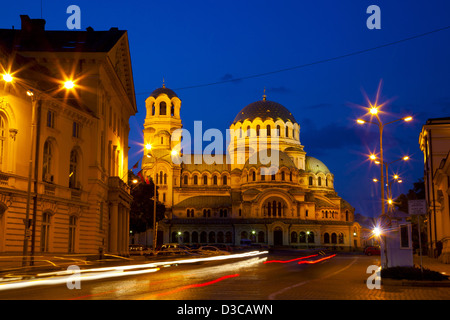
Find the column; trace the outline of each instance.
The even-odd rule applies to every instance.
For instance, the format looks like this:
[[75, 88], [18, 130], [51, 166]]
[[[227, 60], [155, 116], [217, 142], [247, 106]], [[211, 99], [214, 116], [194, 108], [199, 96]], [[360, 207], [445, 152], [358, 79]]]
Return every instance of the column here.
[[109, 249], [110, 253], [116, 254], [118, 249], [117, 246], [118, 225], [118, 206], [117, 202], [113, 202], [110, 206], [111, 216], [110, 214], [110, 219], [109, 240]]

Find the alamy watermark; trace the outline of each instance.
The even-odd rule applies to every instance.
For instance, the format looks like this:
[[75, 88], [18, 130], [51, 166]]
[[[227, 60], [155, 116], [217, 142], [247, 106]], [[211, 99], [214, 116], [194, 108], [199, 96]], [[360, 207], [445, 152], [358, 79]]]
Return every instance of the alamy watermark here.
[[374, 289], [381, 289], [381, 267], [376, 265], [371, 265], [367, 268], [366, 273], [371, 274], [367, 279], [366, 282], [367, 288], [371, 290]]

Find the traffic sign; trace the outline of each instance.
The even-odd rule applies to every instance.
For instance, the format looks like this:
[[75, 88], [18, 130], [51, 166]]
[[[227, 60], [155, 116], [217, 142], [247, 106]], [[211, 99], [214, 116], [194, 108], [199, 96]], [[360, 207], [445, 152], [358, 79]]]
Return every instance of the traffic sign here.
[[426, 200], [422, 199], [423, 200], [408, 200], [408, 211], [410, 215], [423, 215], [427, 213], [427, 209]]

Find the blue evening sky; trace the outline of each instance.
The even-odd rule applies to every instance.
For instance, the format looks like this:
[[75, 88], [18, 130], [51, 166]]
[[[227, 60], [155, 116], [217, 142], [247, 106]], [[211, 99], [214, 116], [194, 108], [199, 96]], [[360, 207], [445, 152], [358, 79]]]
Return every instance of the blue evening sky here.
[[[167, 87], [174, 89], [182, 101], [181, 115], [184, 128], [192, 132], [194, 121], [203, 120], [203, 129], [217, 128], [225, 132], [238, 112], [250, 103], [261, 99], [265, 88], [268, 99], [282, 104], [292, 112], [301, 127], [300, 138], [306, 154], [321, 159], [334, 175], [336, 191], [363, 215], [378, 215], [380, 208], [380, 187], [371, 180], [379, 175], [379, 168], [366, 160], [369, 153], [379, 149], [378, 127], [373, 125], [363, 127], [355, 124], [355, 119], [365, 115], [366, 95], [373, 100], [382, 81], [380, 101], [390, 101], [383, 109], [382, 120], [386, 122], [408, 115], [414, 116], [414, 121], [386, 126], [383, 145], [387, 163], [408, 154], [413, 160], [405, 164], [398, 162], [391, 167], [403, 177], [404, 184], [393, 188], [394, 196], [407, 192], [423, 174], [423, 155], [419, 149], [418, 138], [423, 124], [430, 118], [450, 116], [450, 29], [360, 54], [291, 70], [253, 78], [205, 86], [198, 86], [312, 63], [379, 46], [445, 27], [450, 26], [450, 0], [411, 1], [361, 0], [276, 1], [272, 0], [238, 0], [118, 1], [43, 0], [42, 11], [47, 30], [66, 30], [67, 6], [75, 4], [81, 8], [81, 29], [107, 30], [111, 27], [128, 30], [138, 110], [138, 114], [130, 119], [130, 167], [141, 158], [142, 131], [145, 114], [145, 100], [154, 89], [161, 87], [163, 77]], [[41, 18], [41, 0], [28, 1], [16, 0], [4, 5], [0, 17], [0, 28], [20, 28], [20, 14], [26, 14], [33, 18]], [[374, 4], [381, 8], [381, 30], [370, 30], [366, 27], [367, 7]]]

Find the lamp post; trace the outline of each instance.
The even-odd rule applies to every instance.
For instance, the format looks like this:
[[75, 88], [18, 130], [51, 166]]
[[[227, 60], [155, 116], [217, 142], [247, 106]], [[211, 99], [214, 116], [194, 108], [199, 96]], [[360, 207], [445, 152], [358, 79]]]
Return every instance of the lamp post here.
[[[369, 113], [377, 118], [377, 122], [369, 121], [361, 119], [358, 119], [355, 121], [359, 124], [363, 124], [368, 123], [372, 124], [377, 125], [379, 129], [380, 157], [380, 165], [381, 187], [381, 214], [380, 219], [390, 220], [388, 215], [386, 215], [385, 207], [384, 184], [384, 172], [383, 149], [383, 131], [385, 126], [399, 121], [403, 121], [408, 122], [412, 120], [412, 116], [408, 116], [385, 123], [382, 122], [378, 114], [379, 113], [379, 109], [383, 104], [379, 107], [376, 102], [375, 104], [370, 103]], [[388, 260], [386, 242], [386, 236], [384, 236], [384, 240], [385, 246], [384, 250], [385, 256], [385, 266], [388, 266]]]
[[156, 163], [157, 165], [158, 158], [152, 154], [152, 148], [151, 144], [147, 144], [146, 143], [145, 148], [147, 151], [147, 155], [145, 155], [149, 158], [153, 157], [155, 160], [154, 171], [154, 188], [153, 215], [153, 236], [152, 247], [154, 253], [156, 250], [157, 233], [156, 226], [156, 197], [157, 187], [156, 189], [157, 178]]

